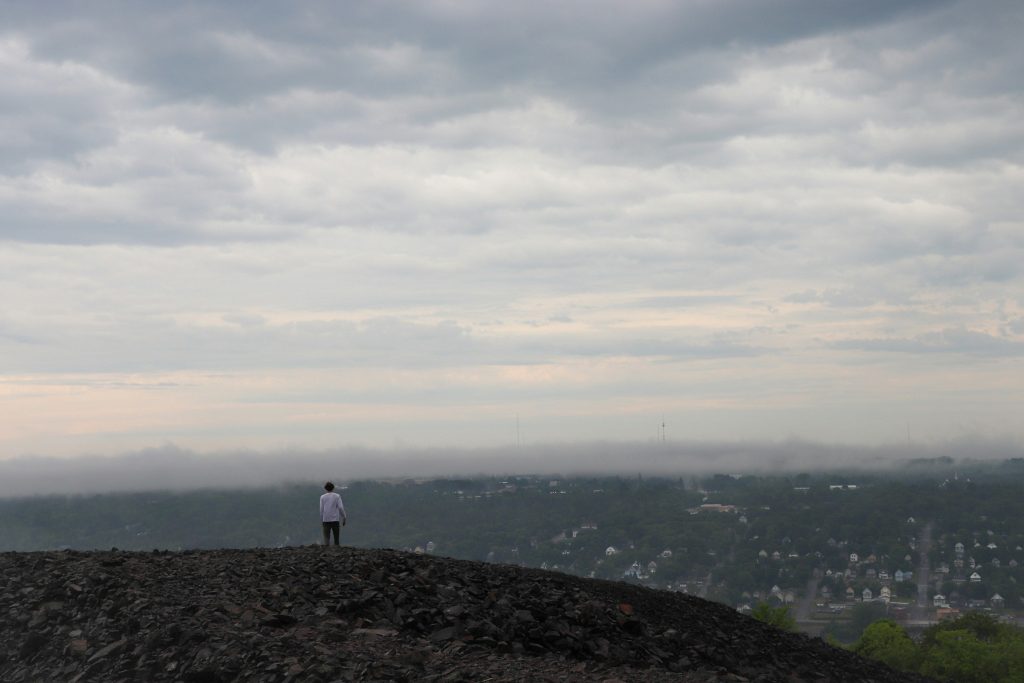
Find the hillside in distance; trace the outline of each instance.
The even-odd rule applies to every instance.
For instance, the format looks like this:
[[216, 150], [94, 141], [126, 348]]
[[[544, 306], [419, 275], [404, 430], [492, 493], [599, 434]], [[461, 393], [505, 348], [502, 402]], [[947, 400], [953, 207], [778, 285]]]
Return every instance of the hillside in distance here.
[[686, 595], [532, 569], [379, 550], [309, 546], [277, 549], [131, 552], [127, 551], [0, 553], [0, 681], [110, 681], [574, 681], [921, 681], [805, 636], [778, 631], [722, 605]]

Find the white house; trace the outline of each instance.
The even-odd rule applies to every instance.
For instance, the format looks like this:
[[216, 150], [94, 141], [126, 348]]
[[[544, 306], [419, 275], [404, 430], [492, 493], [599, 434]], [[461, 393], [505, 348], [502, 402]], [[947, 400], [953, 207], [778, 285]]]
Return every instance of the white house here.
[[975, 571], [970, 576], [970, 582], [973, 583], [979, 583], [983, 580], [979, 573]]
[[870, 602], [873, 598], [873, 594], [870, 588], [865, 588], [862, 593], [862, 598], [864, 602]]
[[619, 554], [620, 551], [613, 546], [608, 546], [610, 547], [607, 547], [605, 552], [607, 557], [608, 556], [613, 556]]
[[948, 607], [947, 601], [945, 596], [941, 594], [936, 594], [933, 598], [933, 606], [937, 608], [943, 608]]

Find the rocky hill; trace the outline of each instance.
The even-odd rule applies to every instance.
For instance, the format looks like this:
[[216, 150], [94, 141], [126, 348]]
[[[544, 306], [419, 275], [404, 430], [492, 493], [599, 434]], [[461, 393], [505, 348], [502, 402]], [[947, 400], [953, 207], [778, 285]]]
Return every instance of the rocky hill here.
[[722, 606], [695, 597], [541, 571], [379, 550], [300, 547], [277, 549], [165, 552], [61, 552], [0, 554], [0, 680], [5, 681], [607, 681], [919, 681], [801, 635], [782, 633]]

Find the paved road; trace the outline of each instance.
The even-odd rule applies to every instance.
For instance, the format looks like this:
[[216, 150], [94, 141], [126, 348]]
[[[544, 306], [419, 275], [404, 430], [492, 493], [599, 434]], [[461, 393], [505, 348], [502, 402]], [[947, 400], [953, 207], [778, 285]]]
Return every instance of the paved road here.
[[797, 602], [795, 617], [798, 621], [806, 621], [810, 619], [811, 612], [815, 602], [820, 578], [819, 572], [816, 570], [813, 576], [807, 583], [803, 597]]
[[929, 605], [928, 596], [928, 587], [930, 576], [929, 556], [932, 540], [933, 522], [929, 521], [923, 528], [919, 537], [917, 550], [921, 554], [917, 574], [918, 600], [912, 618], [921, 619], [927, 619], [927, 609]]
[[709, 571], [705, 578], [705, 580], [703, 584], [700, 588], [698, 592], [698, 597], [705, 598], [707, 597], [708, 591], [711, 584], [713, 571]]

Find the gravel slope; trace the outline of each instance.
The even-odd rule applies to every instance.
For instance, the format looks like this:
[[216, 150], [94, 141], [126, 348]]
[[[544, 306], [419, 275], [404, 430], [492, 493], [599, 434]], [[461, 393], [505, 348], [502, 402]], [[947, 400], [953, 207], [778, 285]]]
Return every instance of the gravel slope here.
[[920, 681], [804, 636], [779, 632], [723, 606], [694, 597], [548, 572], [380, 550], [310, 547], [299, 548], [138, 553], [122, 552], [0, 553], [0, 681], [608, 681]]

